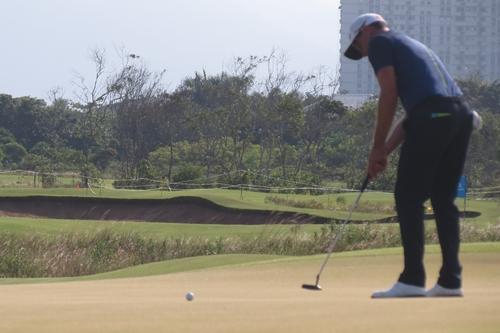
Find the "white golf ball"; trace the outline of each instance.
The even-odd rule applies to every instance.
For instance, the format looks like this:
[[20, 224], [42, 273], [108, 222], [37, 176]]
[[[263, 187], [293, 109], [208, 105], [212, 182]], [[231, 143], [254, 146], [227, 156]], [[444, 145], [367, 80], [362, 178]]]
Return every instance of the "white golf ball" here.
[[185, 296], [186, 300], [188, 301], [192, 301], [194, 298], [194, 293], [192, 292], [188, 292]]

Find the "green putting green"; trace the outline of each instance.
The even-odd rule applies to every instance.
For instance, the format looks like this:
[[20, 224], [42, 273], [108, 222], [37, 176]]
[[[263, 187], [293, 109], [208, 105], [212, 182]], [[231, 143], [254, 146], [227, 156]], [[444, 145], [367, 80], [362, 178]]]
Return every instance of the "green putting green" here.
[[[500, 300], [500, 243], [464, 244], [462, 254], [464, 269], [464, 298], [371, 300], [369, 296], [373, 290], [390, 286], [401, 269], [401, 248], [334, 254], [322, 276], [323, 291], [306, 291], [300, 287], [302, 283], [312, 283], [324, 256], [283, 258], [267, 257], [226, 256], [194, 258], [148, 265], [115, 272], [115, 279], [100, 279], [111, 276], [93, 276], [99, 280], [45, 283], [0, 285], [0, 332], [167, 332], [390, 332], [497, 332], [500, 325], [498, 306]], [[429, 287], [433, 284], [439, 268], [440, 256], [437, 246], [429, 246], [427, 250], [426, 261]], [[190, 291], [196, 295], [194, 301], [187, 302], [183, 296]]]

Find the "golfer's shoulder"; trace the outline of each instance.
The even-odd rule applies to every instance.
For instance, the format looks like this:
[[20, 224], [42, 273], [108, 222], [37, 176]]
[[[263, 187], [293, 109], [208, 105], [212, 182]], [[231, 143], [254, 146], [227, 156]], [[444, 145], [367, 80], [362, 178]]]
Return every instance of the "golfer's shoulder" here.
[[369, 42], [369, 48], [376, 48], [374, 49], [380, 48], [393, 47], [398, 44], [404, 42], [404, 34], [398, 33], [391, 30], [391, 31], [384, 32], [377, 35], [371, 38]]

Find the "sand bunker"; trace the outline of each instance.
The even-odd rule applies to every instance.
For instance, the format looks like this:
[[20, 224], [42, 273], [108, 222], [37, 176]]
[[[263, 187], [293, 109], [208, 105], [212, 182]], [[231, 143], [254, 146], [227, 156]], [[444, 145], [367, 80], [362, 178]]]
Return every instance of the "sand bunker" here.
[[177, 197], [169, 199], [123, 199], [101, 198], [67, 197], [34, 196], [26, 197], [6, 197], [0, 198], [0, 216], [33, 217], [38, 217], [60, 219], [77, 219], [127, 221], [173, 222], [184, 223], [219, 224], [243, 224], [247, 225], [256, 224], [279, 223], [326, 223], [329, 219], [322, 217], [290, 212], [238, 209], [221, 206], [208, 200], [197, 197]]
[[[41, 218], [92, 220], [135, 221], [189, 223], [206, 224], [241, 224], [245, 225], [278, 223], [283, 224], [321, 224], [330, 222], [339, 223], [344, 221], [340, 219], [333, 219], [302, 213], [278, 211], [239, 209], [222, 206], [203, 198], [184, 196], [167, 199], [125, 199], [47, 196], [28, 196], [24, 197], [0, 197], [0, 216], [28, 217]], [[395, 223], [398, 219], [394, 216], [378, 220], [364, 221], [350, 221], [355, 224], [368, 223]], [[467, 217], [477, 217], [479, 213], [467, 212]], [[426, 219], [432, 219], [433, 215], [427, 215]]]

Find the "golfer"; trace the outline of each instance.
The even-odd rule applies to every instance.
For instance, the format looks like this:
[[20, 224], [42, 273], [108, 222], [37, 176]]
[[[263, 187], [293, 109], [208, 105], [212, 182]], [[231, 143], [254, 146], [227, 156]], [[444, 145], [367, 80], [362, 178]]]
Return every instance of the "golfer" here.
[[[378, 14], [368, 13], [357, 17], [350, 27], [350, 44], [344, 55], [350, 59], [357, 60], [367, 56], [375, 72], [380, 88], [377, 116], [373, 143], [368, 162], [368, 175], [372, 180], [386, 168], [388, 155], [402, 143], [395, 187], [395, 199], [404, 253], [404, 268], [397, 281], [390, 289], [373, 293], [372, 298], [432, 296], [462, 296], [462, 269], [459, 259], [459, 213], [454, 203], [458, 183], [462, 174], [473, 121], [473, 114], [462, 100], [462, 92], [433, 51], [418, 41], [400, 33], [390, 30], [386, 21]], [[442, 264], [437, 282], [432, 289], [425, 291], [426, 275], [423, 262], [424, 248], [424, 202], [430, 198], [434, 212], [442, 255]], [[389, 135], [399, 98], [406, 112], [406, 116]]]

